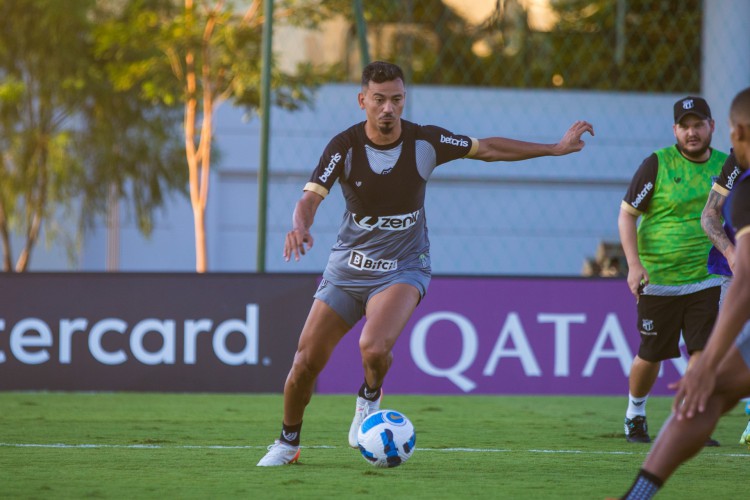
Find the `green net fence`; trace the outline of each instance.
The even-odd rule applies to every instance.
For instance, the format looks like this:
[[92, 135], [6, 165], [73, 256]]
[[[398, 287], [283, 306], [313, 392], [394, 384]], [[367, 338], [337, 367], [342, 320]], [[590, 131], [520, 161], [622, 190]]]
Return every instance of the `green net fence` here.
[[[255, 27], [238, 38], [221, 38], [224, 45], [250, 47], [243, 57], [229, 57], [238, 69], [253, 70], [244, 85], [250, 100], [258, 97], [261, 85], [254, 73], [266, 62], [261, 55], [261, 12], [273, 3], [273, 78], [294, 74], [297, 82], [308, 82], [309, 73], [295, 73], [300, 64], [322, 70], [311, 102], [297, 110], [271, 108], [267, 162], [260, 159], [262, 118], [230, 98], [215, 111], [210, 192], [207, 210], [209, 271], [322, 272], [345, 209], [339, 188], [321, 204], [313, 229], [315, 248], [298, 263], [284, 263], [281, 250], [296, 201], [330, 138], [365, 117], [356, 100], [363, 61], [381, 59], [399, 63], [406, 75], [407, 95], [404, 119], [423, 124], [432, 124], [476, 138], [499, 136], [544, 143], [556, 143], [573, 121], [583, 119], [593, 123], [596, 133], [579, 154], [514, 163], [489, 164], [461, 159], [435, 169], [428, 186], [426, 204], [435, 274], [567, 276], [618, 274], [619, 242], [617, 219], [620, 202], [638, 165], [655, 150], [673, 144], [672, 106], [681, 96], [699, 94], [709, 99], [716, 121], [713, 146], [728, 151], [727, 109], [734, 93], [750, 84], [750, 0], [273, 0], [81, 0], [68, 6], [100, 7], [111, 14], [128, 7], [136, 14], [154, 9], [167, 9], [163, 18], [146, 16], [143, 34], [134, 37], [129, 29], [139, 22], [123, 22], [122, 44], [110, 44], [116, 60], [124, 44], [137, 55], [154, 45], [147, 37], [191, 3], [205, 16], [217, 7], [225, 21], [252, 17]], [[117, 242], [118, 270], [194, 270], [192, 210], [189, 201], [177, 199], [155, 220], [152, 238], [142, 237], [129, 214], [107, 228]], [[102, 270], [103, 230], [86, 241], [80, 269]], [[262, 167], [268, 166], [268, 203], [260, 209], [258, 180]], [[298, 89], [294, 88], [270, 97], [288, 102]], [[40, 270], [65, 268], [62, 257]], [[136, 72], [147, 69], [150, 59], [132, 65]], [[20, 16], [17, 2], [0, 2]], [[129, 36], [146, 43], [125, 44]], [[1, 48], [12, 67], [14, 56]], [[255, 265], [265, 256], [265, 269]], [[180, 39], [181, 30], [167, 33]], [[45, 7], [42, 0], [27, 3]], [[157, 49], [154, 58], [166, 56]]]
[[[681, 96], [702, 93], [706, 78], [722, 79], [722, 74], [706, 75], [706, 36], [717, 36], [706, 31], [705, 6], [700, 0], [385, 0], [360, 2], [363, 23], [357, 23], [357, 0], [323, 0], [320, 4], [340, 14], [303, 35], [291, 28], [277, 27], [275, 45], [282, 66], [301, 62], [336, 66], [339, 86], [324, 86], [311, 110], [276, 117], [272, 151], [272, 170], [283, 185], [269, 213], [272, 219], [269, 243], [284, 236], [294, 201], [329, 138], [364, 117], [355, 102], [363, 59], [392, 61], [403, 67], [407, 82], [406, 120], [438, 125], [473, 137], [502, 136], [547, 143], [556, 142], [571, 122], [581, 118], [593, 122], [597, 133], [581, 154], [498, 166], [463, 160], [438, 168], [429, 183], [427, 203], [434, 272], [448, 274], [584, 275], [613, 276], [624, 272], [617, 227], [618, 207], [633, 173], [650, 152], [672, 144], [672, 104]], [[317, 253], [293, 269], [317, 271], [324, 268], [328, 244], [334, 242], [343, 205], [337, 192], [326, 201], [315, 227]], [[727, 150], [726, 104], [717, 102], [716, 144]], [[271, 257], [269, 270], [288, 271], [291, 267]], [[367, 38], [367, 54], [361, 54], [361, 35]]]
[[[702, 2], [697, 0], [511, 0], [382, 0], [362, 2], [371, 58], [395, 62], [405, 68], [408, 80], [416, 84], [431, 84], [536, 88], [564, 88], [604, 90], [670, 92], [697, 92], [700, 88]], [[353, 43], [356, 27], [353, 8], [338, 4], [350, 27], [346, 66], [350, 76], [355, 78], [359, 67], [358, 46]]]

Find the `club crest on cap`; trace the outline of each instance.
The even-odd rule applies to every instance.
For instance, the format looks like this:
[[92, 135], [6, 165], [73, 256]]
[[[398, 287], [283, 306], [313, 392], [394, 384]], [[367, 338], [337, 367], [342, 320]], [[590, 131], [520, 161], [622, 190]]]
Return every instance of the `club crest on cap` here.
[[711, 111], [706, 101], [702, 97], [686, 96], [674, 103], [674, 118], [675, 124], [679, 123], [681, 119], [690, 114], [692, 114], [703, 120], [707, 119], [711, 120]]

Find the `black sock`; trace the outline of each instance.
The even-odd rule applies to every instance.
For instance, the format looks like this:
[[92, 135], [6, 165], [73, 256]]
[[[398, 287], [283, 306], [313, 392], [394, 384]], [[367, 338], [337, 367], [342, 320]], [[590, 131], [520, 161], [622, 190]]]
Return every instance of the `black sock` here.
[[380, 398], [381, 392], [381, 387], [375, 388], [370, 388], [365, 380], [359, 390], [358, 396], [370, 401], [376, 401]]
[[302, 423], [295, 425], [289, 426], [283, 423], [282, 424], [282, 431], [279, 440], [285, 443], [289, 444], [293, 446], [300, 446], [300, 438]]
[[626, 494], [622, 498], [625, 500], [650, 500], [664, 484], [662, 480], [645, 470], [641, 469], [633, 484]]

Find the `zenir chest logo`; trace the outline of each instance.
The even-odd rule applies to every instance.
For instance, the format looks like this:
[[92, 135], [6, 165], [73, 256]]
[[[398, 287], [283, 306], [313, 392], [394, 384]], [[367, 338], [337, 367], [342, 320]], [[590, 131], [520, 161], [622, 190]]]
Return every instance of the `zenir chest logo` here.
[[406, 230], [414, 226], [419, 221], [420, 211], [416, 211], [408, 214], [385, 216], [366, 216], [352, 214], [352, 219], [356, 225], [362, 229], [369, 231], [376, 229], [380, 229], [390, 231], [401, 231]]

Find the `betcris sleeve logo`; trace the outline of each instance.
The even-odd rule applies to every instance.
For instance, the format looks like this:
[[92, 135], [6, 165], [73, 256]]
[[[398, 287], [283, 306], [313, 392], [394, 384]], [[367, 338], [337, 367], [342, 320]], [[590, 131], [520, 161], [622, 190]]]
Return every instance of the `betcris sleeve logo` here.
[[637, 209], [648, 194], [654, 187], [653, 183], [649, 181], [645, 184], [643, 188], [636, 198], [631, 204], [632, 207]]
[[399, 215], [385, 216], [371, 216], [352, 214], [352, 220], [358, 227], [367, 231], [372, 231], [375, 229], [380, 229], [388, 231], [404, 231], [414, 226], [419, 220], [420, 211], [418, 210], [411, 213]]
[[735, 166], [732, 172], [728, 177], [726, 185], [727, 189], [731, 191], [733, 188], [734, 183], [741, 174], [742, 172], [738, 166]]
[[330, 160], [324, 171], [318, 178], [322, 183], [326, 183], [333, 172], [335, 168], [341, 159], [342, 157], [341, 153], [337, 152], [331, 156]]
[[447, 144], [455, 146], [464, 147], [468, 147], [469, 143], [466, 139], [462, 138], [457, 138], [453, 136], [448, 136], [441, 134], [440, 137], [440, 143]]

